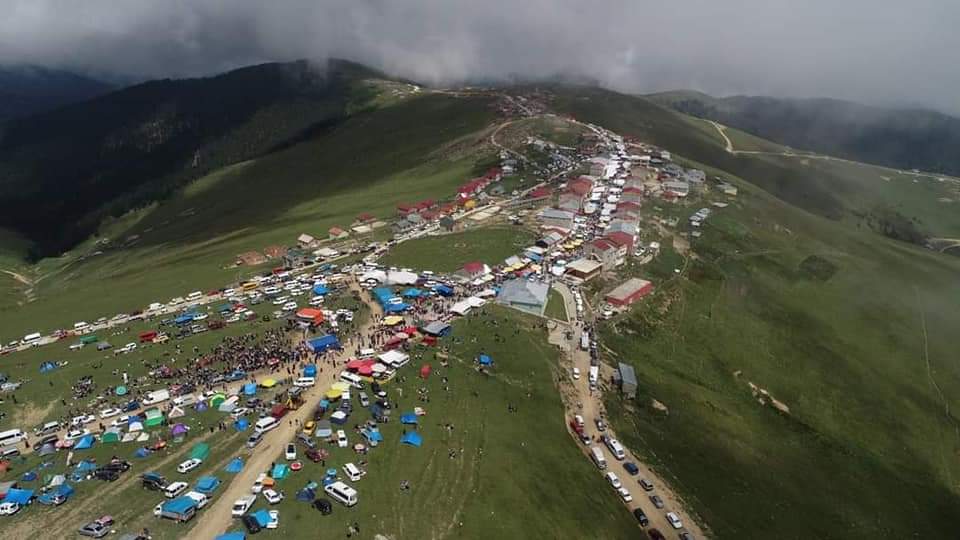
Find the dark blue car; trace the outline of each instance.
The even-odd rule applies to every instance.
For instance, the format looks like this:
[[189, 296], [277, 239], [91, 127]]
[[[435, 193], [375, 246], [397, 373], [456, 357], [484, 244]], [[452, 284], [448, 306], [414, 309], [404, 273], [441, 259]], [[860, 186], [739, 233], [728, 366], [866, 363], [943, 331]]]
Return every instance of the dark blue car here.
[[624, 462], [623, 467], [631, 476], [635, 476], [639, 473], [639, 469], [635, 463], [631, 462]]

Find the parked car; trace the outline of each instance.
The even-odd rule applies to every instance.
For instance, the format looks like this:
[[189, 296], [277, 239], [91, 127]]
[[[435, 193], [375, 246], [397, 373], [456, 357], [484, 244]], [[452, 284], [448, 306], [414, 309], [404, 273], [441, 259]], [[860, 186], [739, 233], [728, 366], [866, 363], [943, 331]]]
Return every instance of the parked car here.
[[262, 491], [262, 494], [269, 504], [277, 504], [281, 502], [284, 498], [283, 494], [272, 489], [266, 489]]
[[249, 515], [243, 515], [241, 519], [242, 523], [250, 534], [256, 534], [260, 532], [261, 528], [258, 521], [253, 516]]
[[645, 491], [653, 491], [654, 487], [654, 485], [649, 481], [644, 478], [641, 478], [638, 483]]
[[184, 474], [189, 472], [198, 467], [202, 464], [202, 460], [195, 458], [191, 458], [179, 464], [177, 468], [178, 472]]
[[622, 486], [621, 482], [615, 473], [611, 472], [606, 472], [605, 477], [612, 487], [619, 490]]
[[233, 505], [231, 511], [231, 515], [234, 517], [244, 516], [251, 507], [255, 503], [256, 497], [255, 495], [246, 495], [236, 500]]
[[624, 502], [629, 503], [633, 501], [632, 496], [626, 488], [622, 487], [617, 489], [617, 491], [621, 498]]
[[163, 490], [167, 484], [164, 477], [156, 473], [150, 472], [141, 475], [142, 485], [145, 488], [158, 491]]
[[317, 510], [323, 515], [328, 515], [332, 513], [333, 508], [332, 503], [328, 500], [323, 498], [319, 498], [313, 501], [312, 506]]
[[0, 504], [0, 515], [5, 516], [16, 514], [21, 508], [20, 504], [13, 502], [4, 502]]
[[336, 434], [337, 436], [337, 441], [338, 447], [342, 448], [346, 448], [348, 445], [348, 440], [345, 431], [341, 430], [337, 430]]
[[78, 531], [80, 535], [96, 538], [101, 538], [110, 533], [110, 527], [115, 522], [111, 516], [106, 515], [97, 519], [82, 526]]
[[121, 410], [115, 407], [112, 407], [101, 410], [99, 414], [100, 418], [103, 419], [109, 418], [120, 414]]
[[163, 489], [165, 497], [173, 499], [188, 489], [188, 485], [186, 482], [178, 481], [179, 482], [174, 482], [168, 485]]
[[624, 462], [623, 467], [631, 476], [635, 476], [639, 473], [639, 469], [637, 465], [632, 462]]
[[641, 526], [646, 527], [649, 523], [649, 519], [643, 511], [642, 509], [638, 508], [633, 511], [633, 514]]
[[91, 433], [88, 429], [75, 429], [67, 432], [65, 436], [65, 440], [72, 441], [80, 439]]
[[287, 461], [292, 461], [296, 460], [297, 456], [296, 447], [294, 443], [288, 443], [286, 446], [284, 456]]
[[651, 540], [666, 540], [665, 536], [657, 529], [653, 528], [648, 530], [647, 533], [650, 539]]
[[648, 498], [654, 506], [658, 509], [660, 509], [664, 508], [664, 503], [662, 499], [658, 496], [656, 495], [652, 495]]
[[679, 517], [676, 513], [672, 512], [668, 512], [666, 515], [667, 520], [674, 529], [681, 529], [683, 526], [681, 521]]

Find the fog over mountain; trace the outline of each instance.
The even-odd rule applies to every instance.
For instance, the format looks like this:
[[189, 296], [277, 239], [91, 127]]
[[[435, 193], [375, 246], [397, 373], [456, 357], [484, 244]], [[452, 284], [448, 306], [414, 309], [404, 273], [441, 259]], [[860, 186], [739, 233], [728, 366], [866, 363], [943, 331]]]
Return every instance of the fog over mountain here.
[[954, 69], [953, 52], [960, 49], [960, 34], [953, 29], [960, 16], [960, 2], [945, 0], [857, 0], [835, 1], [739, 0], [733, 3], [698, 0], [670, 3], [647, 0], [524, 0], [488, 0], [483, 2], [454, 0], [286, 0], [278, 3], [253, 0], [130, 0], [124, 1], [2, 0], [4, 15], [0, 20], [0, 64], [36, 64], [102, 75], [143, 78], [204, 75], [255, 62], [340, 57], [368, 64], [394, 74], [438, 84], [480, 79], [539, 78], [560, 75], [590, 78], [615, 89], [639, 93], [685, 87], [718, 95], [741, 93], [781, 96], [826, 96], [876, 104], [917, 105], [960, 113], [960, 70]]

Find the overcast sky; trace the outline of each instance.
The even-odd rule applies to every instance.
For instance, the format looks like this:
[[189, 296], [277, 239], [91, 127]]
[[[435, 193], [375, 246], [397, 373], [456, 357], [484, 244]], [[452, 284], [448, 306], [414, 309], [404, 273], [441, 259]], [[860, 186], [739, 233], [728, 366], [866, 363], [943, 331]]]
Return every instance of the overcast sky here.
[[880, 104], [917, 104], [960, 114], [960, 65], [956, 60], [960, 45], [960, 0], [276, 0], [0, 0], [0, 63], [29, 63], [136, 78], [202, 75], [256, 62], [339, 57], [359, 61], [399, 75], [441, 85], [469, 78], [544, 77], [560, 74], [593, 78], [611, 88], [637, 93], [685, 87], [719, 95], [739, 93], [798, 97], [827, 96]]

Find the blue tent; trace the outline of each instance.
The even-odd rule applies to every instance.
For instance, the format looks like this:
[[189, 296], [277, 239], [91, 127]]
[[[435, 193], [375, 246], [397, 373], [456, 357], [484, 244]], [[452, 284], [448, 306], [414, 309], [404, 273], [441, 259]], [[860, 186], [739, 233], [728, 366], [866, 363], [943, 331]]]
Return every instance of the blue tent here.
[[142, 417], [138, 415], [130, 415], [128, 421], [127, 425], [133, 424], [134, 422], [138, 422], [143, 423], [143, 420], [144, 421]]
[[485, 354], [481, 354], [478, 360], [480, 364], [485, 366], [492, 365], [493, 362], [491, 357]]
[[93, 447], [95, 440], [93, 435], [89, 434], [84, 436], [75, 444], [74, 449], [79, 450], [89, 449]]
[[201, 412], [206, 411], [209, 407], [206, 401], [202, 400], [198, 401], [194, 408], [196, 411]]
[[220, 481], [216, 477], [210, 476], [203, 476], [197, 480], [195, 489], [201, 493], [207, 494], [211, 493], [217, 489], [220, 485]]
[[379, 430], [375, 429], [366, 429], [366, 428], [361, 431], [362, 434], [372, 445], [383, 441], [383, 437]]
[[194, 313], [188, 313], [179, 316], [174, 319], [174, 324], [180, 325], [192, 322], [194, 319]]
[[40, 366], [40, 373], [46, 373], [55, 370], [57, 367], [54, 363], [49, 361], [44, 361]]
[[422, 438], [418, 432], [414, 431], [409, 431], [401, 437], [401, 443], [402, 443], [417, 447], [420, 447], [422, 443]]
[[447, 297], [452, 296], [455, 292], [453, 288], [445, 285], [438, 285], [433, 288], [434, 291], [442, 296]]
[[228, 464], [225, 468], [225, 472], [232, 473], [239, 473], [242, 469], [244, 465], [241, 457], [236, 457], [228, 463]]
[[185, 496], [181, 496], [173, 499], [162, 504], [161, 509], [162, 511], [179, 515], [183, 515], [190, 511], [190, 509], [195, 508], [197, 503], [192, 498]]
[[238, 431], [242, 431], [246, 430], [249, 426], [249, 422], [245, 418], [241, 418], [235, 421], [233, 425]]
[[34, 471], [29, 471], [25, 473], [21, 476], [21, 481], [25, 482], [29, 482], [34, 481], [36, 480], [38, 476], [36, 472]]
[[329, 293], [329, 289], [324, 285], [316, 285], [313, 289], [313, 293], [316, 295], [325, 295]]
[[403, 292], [401, 296], [408, 298], [418, 298], [423, 296], [423, 292], [419, 289], [415, 288], [409, 288]]
[[340, 343], [335, 335], [327, 334], [328, 335], [321, 336], [308, 341], [308, 344], [314, 353], [324, 352], [329, 349], [340, 349], [341, 347]]
[[400, 418], [401, 424], [417, 424], [418, 422], [417, 416], [413, 413], [404, 413]]
[[68, 484], [64, 483], [54, 487], [38, 497], [38, 502], [47, 505], [61, 504], [71, 497], [75, 490]]
[[303, 375], [306, 377], [316, 377], [317, 373], [317, 369], [316, 365], [310, 364], [312, 365], [308, 365], [304, 368]]
[[286, 478], [289, 474], [289, 467], [283, 463], [279, 463], [274, 466], [271, 472], [270, 476], [276, 480], [282, 480]]
[[316, 497], [316, 493], [314, 489], [306, 488], [306, 487], [296, 492], [296, 499], [301, 502], [312, 502]]
[[260, 509], [250, 514], [257, 522], [261, 527], [266, 527], [270, 521], [270, 517], [269, 512], [265, 509]]
[[246, 536], [244, 532], [234, 531], [236, 532], [231, 532], [222, 534], [217, 536], [214, 540], [245, 540]]
[[410, 305], [402, 302], [398, 303], [393, 303], [387, 304], [383, 306], [383, 310], [387, 313], [398, 313], [403, 312], [410, 308]]
[[144, 458], [150, 455], [151, 451], [146, 448], [142, 447], [141, 447], [134, 453], [135, 457], [140, 458]]
[[231, 303], [227, 303], [220, 306], [219, 306], [218, 310], [221, 314], [222, 313], [233, 311], [234, 307], [235, 306]]
[[244, 395], [251, 396], [256, 394], [257, 387], [257, 383], [246, 383], [243, 388]]
[[382, 304], [388, 301], [395, 296], [392, 289], [388, 287], [378, 287], [373, 290], [373, 295], [377, 298], [378, 302]]
[[33, 496], [34, 492], [33, 490], [26, 489], [11, 488], [7, 492], [3, 500], [5, 502], [10, 502], [17, 503], [21, 505], [25, 505], [29, 503]]

